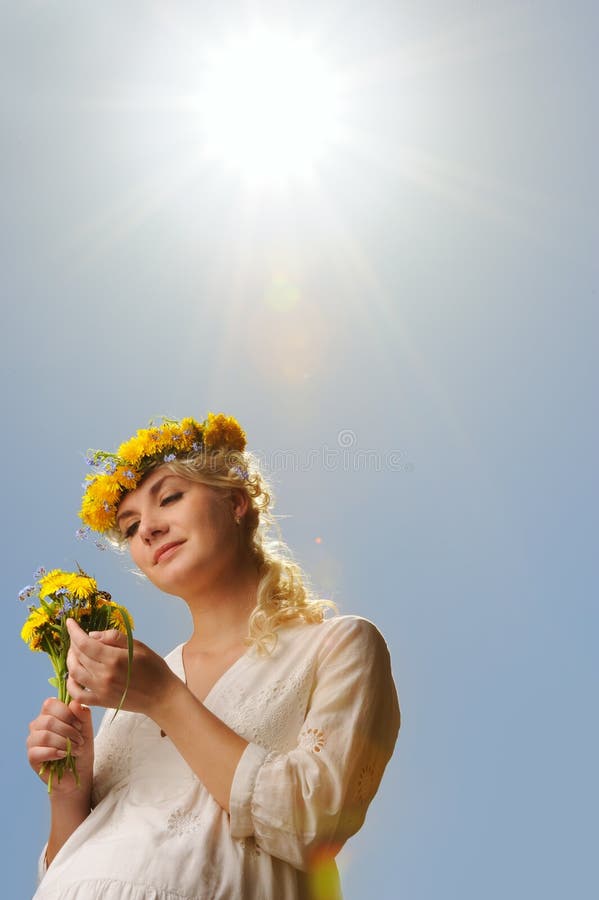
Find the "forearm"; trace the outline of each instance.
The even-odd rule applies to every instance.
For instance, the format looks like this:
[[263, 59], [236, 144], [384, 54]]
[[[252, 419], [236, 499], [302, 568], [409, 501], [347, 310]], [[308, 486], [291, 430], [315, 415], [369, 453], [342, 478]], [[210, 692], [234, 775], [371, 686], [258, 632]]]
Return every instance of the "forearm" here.
[[51, 823], [46, 855], [46, 860], [49, 865], [66, 841], [86, 818], [90, 814], [91, 805], [90, 792], [81, 788], [66, 797], [51, 797], [50, 803], [51, 807]]
[[[160, 657], [140, 642], [135, 642], [133, 672], [128, 686], [124, 709], [148, 716], [168, 735], [182, 756], [218, 804], [228, 812], [231, 787], [238, 762], [248, 744], [207, 709]], [[71, 642], [68, 660], [69, 668], [68, 691], [75, 698], [111, 709], [118, 704], [122, 696], [127, 663], [127, 649], [109, 643], [107, 638], [89, 638], [76, 624], [73, 619], [69, 619]], [[86, 692], [79, 686], [84, 678], [89, 681], [90, 675], [93, 687]]]
[[211, 795], [224, 810], [229, 812], [229, 800], [233, 778], [240, 759], [248, 743], [234, 732], [212, 713], [178, 680], [172, 684], [170, 691], [150, 710], [150, 715], [174, 743], [180, 753]]

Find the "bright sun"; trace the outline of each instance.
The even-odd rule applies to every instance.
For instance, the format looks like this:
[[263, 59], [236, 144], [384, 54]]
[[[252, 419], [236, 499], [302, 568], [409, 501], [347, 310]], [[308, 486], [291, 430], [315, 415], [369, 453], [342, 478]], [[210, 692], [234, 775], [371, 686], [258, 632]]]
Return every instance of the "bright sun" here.
[[339, 99], [336, 79], [314, 47], [306, 40], [264, 31], [255, 31], [245, 36], [233, 39], [219, 50], [211, 53], [207, 61], [201, 94], [201, 112], [208, 155], [240, 171], [247, 179], [260, 182], [283, 180], [312, 173], [316, 164], [335, 140], [338, 126]]

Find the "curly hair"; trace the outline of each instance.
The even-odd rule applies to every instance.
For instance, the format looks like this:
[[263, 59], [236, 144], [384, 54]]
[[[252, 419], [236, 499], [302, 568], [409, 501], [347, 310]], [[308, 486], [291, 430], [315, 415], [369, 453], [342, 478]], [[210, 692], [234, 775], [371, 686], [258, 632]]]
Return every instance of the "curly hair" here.
[[[272, 491], [260, 469], [258, 462], [250, 453], [225, 450], [208, 453], [201, 452], [160, 464], [174, 473], [189, 480], [226, 491], [234, 488], [244, 491], [249, 501], [248, 509], [242, 521], [248, 548], [255, 563], [259, 576], [256, 605], [250, 616], [247, 644], [255, 646], [261, 655], [269, 654], [276, 646], [278, 628], [298, 622], [319, 623], [324, 620], [327, 609], [338, 610], [333, 601], [317, 597], [310, 589], [307, 577], [301, 568], [293, 559], [291, 552], [280, 536], [278, 527], [272, 513], [273, 498]], [[110, 536], [113, 542], [123, 547], [123, 539], [120, 533], [112, 531]], [[153, 465], [147, 474], [158, 466]]]

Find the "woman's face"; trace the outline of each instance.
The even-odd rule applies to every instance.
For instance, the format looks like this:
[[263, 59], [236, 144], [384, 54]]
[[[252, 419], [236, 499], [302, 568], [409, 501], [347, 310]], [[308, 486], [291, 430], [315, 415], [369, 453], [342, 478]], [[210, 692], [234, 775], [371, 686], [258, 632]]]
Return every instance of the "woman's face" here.
[[236, 500], [235, 496], [204, 484], [194, 482], [175, 474], [166, 467], [161, 467], [152, 472], [137, 489], [126, 495], [119, 507], [117, 521], [119, 529], [127, 541], [132, 559], [145, 575], [161, 590], [179, 596], [205, 589], [216, 582], [225, 572], [230, 571], [240, 550], [240, 530], [235, 522]]

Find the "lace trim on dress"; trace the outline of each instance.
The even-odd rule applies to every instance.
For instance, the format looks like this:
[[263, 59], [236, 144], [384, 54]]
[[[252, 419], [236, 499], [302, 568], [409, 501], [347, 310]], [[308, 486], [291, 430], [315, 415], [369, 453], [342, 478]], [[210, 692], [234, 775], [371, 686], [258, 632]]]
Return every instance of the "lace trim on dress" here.
[[286, 746], [286, 737], [295, 718], [299, 730], [305, 717], [306, 707], [311, 685], [313, 665], [309, 663], [288, 678], [278, 680], [262, 690], [247, 695], [243, 688], [235, 687], [223, 691], [222, 695], [227, 712], [225, 717], [226, 723], [230, 728], [250, 742], [266, 747], [275, 747], [281, 749]]
[[368, 763], [362, 767], [358, 775], [355, 793], [356, 798], [360, 803], [365, 804], [369, 803], [376, 791], [379, 780], [379, 769], [374, 763]]
[[322, 730], [315, 728], [304, 728], [298, 738], [298, 746], [310, 752], [319, 753], [326, 744], [326, 736]]
[[198, 815], [187, 812], [181, 809], [178, 809], [170, 814], [167, 824], [167, 829], [170, 834], [180, 836], [198, 831], [202, 825], [202, 817]]

